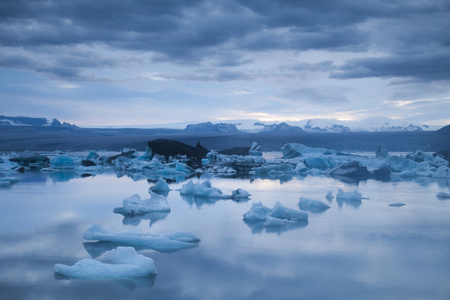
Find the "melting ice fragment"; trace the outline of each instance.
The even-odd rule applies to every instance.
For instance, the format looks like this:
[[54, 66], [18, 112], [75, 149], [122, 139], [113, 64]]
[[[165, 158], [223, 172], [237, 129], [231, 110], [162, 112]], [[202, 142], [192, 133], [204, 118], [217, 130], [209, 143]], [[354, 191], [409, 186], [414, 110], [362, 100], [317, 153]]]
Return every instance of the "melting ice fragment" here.
[[330, 208], [330, 206], [320, 201], [306, 198], [305, 197], [301, 197], [299, 201], [298, 205], [301, 210], [304, 210], [319, 213], [324, 211]]
[[180, 191], [181, 196], [182, 195], [191, 195], [195, 197], [221, 198], [229, 198], [229, 196], [223, 194], [221, 190], [217, 188], [211, 186], [211, 182], [209, 181], [200, 182], [194, 183], [191, 179], [190, 181], [183, 185]]
[[106, 253], [101, 257], [111, 263], [106, 263], [92, 259], [83, 259], [71, 266], [60, 264], [55, 264], [54, 268], [55, 272], [72, 278], [85, 279], [107, 280], [112, 279], [125, 279], [143, 277], [158, 273], [157, 272], [154, 263], [152, 259], [136, 253], [135, 249], [131, 247], [119, 247]]
[[336, 194], [336, 199], [348, 200], [357, 201], [361, 201], [362, 199], [362, 194], [356, 191], [350, 192], [345, 192], [341, 189], [339, 189], [337, 195]]
[[171, 189], [170, 189], [168, 184], [167, 183], [163, 178], [159, 178], [155, 185], [151, 186], [149, 190], [155, 193], [167, 196], [167, 195]]
[[133, 195], [123, 201], [123, 207], [114, 208], [114, 213], [119, 213], [123, 215], [139, 215], [148, 213], [153, 212], [161, 212], [165, 211], [169, 212], [170, 210], [166, 197], [163, 195], [159, 195], [155, 193], [150, 190], [149, 192], [151, 197], [150, 199], [142, 200], [138, 194]]
[[[247, 212], [243, 216], [245, 221], [254, 222], [266, 222], [268, 217], [287, 220], [288, 221], [303, 221], [308, 219], [308, 213], [303, 212], [286, 207], [279, 202], [276, 203], [272, 209], [270, 209], [265, 206], [260, 202], [252, 203], [252, 208]], [[273, 222], [268, 221], [272, 224]]]
[[86, 240], [95, 240], [105, 242], [113, 242], [125, 245], [134, 246], [142, 248], [155, 250], [161, 252], [174, 252], [180, 250], [196, 247], [200, 241], [200, 238], [189, 232], [181, 231], [165, 234], [145, 234], [138, 231], [124, 231], [120, 232], [107, 230], [101, 226], [94, 224], [85, 233], [83, 237]]
[[235, 200], [246, 199], [250, 197], [252, 195], [247, 192], [247, 191], [240, 188], [239, 188], [236, 190], [232, 191], [232, 193], [231, 198]]

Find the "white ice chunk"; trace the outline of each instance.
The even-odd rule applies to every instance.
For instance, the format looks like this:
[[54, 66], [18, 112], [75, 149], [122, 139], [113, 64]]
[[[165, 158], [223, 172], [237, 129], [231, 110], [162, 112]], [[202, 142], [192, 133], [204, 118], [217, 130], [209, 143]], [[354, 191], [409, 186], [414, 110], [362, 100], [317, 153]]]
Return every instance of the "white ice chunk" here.
[[362, 194], [356, 191], [350, 192], [345, 192], [341, 189], [339, 189], [337, 195], [336, 194], [336, 199], [351, 200], [360, 201], [362, 198]]
[[134, 215], [145, 214], [151, 212], [171, 211], [166, 198], [164, 195], [159, 195], [155, 193], [150, 190], [149, 192], [151, 197], [150, 199], [142, 200], [138, 194], [133, 195], [123, 201], [123, 207], [119, 207], [114, 209], [114, 213], [119, 213], [123, 215]]
[[239, 199], [248, 198], [252, 195], [247, 191], [243, 189], [239, 188], [236, 190], [232, 191], [231, 199]]
[[50, 158], [50, 164], [52, 168], [61, 169], [67, 169], [74, 168], [80, 165], [81, 161], [80, 159], [76, 159], [68, 155], [63, 154]]
[[296, 210], [289, 208], [286, 207], [279, 202], [277, 202], [273, 208], [269, 211], [268, 215], [272, 217], [289, 220], [295, 221], [306, 220], [308, 219], [308, 215], [307, 213]]
[[153, 191], [153, 192], [161, 194], [165, 194], [169, 193], [170, 189], [168, 184], [167, 183], [163, 178], [159, 178], [155, 185], [151, 186], [149, 190]]
[[322, 212], [330, 208], [331, 207], [327, 204], [317, 200], [310, 199], [303, 197], [301, 197], [299, 201], [298, 205], [300, 209], [309, 211], [314, 212]]
[[[268, 224], [273, 224], [275, 220], [267, 220], [268, 217], [285, 220], [286, 221], [291, 221], [295, 222], [300, 221], [306, 221], [308, 218], [308, 214], [304, 212], [286, 207], [279, 202], [276, 203], [272, 209], [270, 209], [265, 206], [260, 202], [256, 202], [258, 203], [253, 203], [251, 209], [243, 215], [244, 219], [249, 222], [268, 222]], [[280, 221], [278, 224], [281, 225]]]
[[189, 182], [183, 185], [181, 191], [180, 189], [180, 194], [183, 195], [191, 195], [195, 197], [221, 198], [229, 198], [229, 196], [223, 194], [221, 190], [217, 188], [211, 186], [211, 182], [209, 181], [200, 182], [194, 183], [191, 179]]
[[440, 166], [432, 176], [432, 177], [437, 178], [450, 178], [450, 168], [449, 168], [445, 166]]
[[268, 227], [271, 226], [285, 226], [287, 222], [287, 220], [285, 219], [275, 218], [277, 217], [266, 216], [264, 224], [264, 226]]
[[334, 197], [332, 193], [332, 191], [330, 191], [326, 194], [325, 198], [329, 200], [333, 199]]
[[308, 147], [302, 144], [294, 143], [289, 143], [284, 145], [281, 149], [281, 151], [283, 155], [283, 157], [287, 158], [291, 158], [300, 156], [304, 156], [305, 154], [316, 153], [324, 153], [328, 151], [327, 149], [323, 148], [314, 148]]
[[432, 176], [432, 171], [430, 167], [430, 164], [426, 161], [422, 161], [424, 162], [420, 162], [413, 171], [416, 176], [420, 176], [427, 177]]
[[114, 242], [126, 245], [137, 246], [162, 252], [172, 252], [197, 246], [200, 241], [200, 238], [189, 232], [182, 231], [166, 234], [145, 234], [138, 231], [125, 231], [119, 232], [113, 231], [109, 231], [99, 225], [93, 225], [84, 233], [84, 240], [94, 240], [106, 242]]
[[262, 156], [262, 153], [261, 148], [257, 142], [253, 142], [249, 151], [249, 155], [254, 156]]
[[157, 273], [154, 263], [152, 259], [136, 253], [135, 249], [131, 247], [119, 247], [104, 254], [102, 258], [109, 261], [111, 263], [106, 263], [91, 259], [84, 259], [76, 263], [72, 266], [61, 264], [55, 264], [54, 268], [55, 272], [72, 278], [85, 279], [105, 280], [116, 279], [125, 279], [142, 277]]

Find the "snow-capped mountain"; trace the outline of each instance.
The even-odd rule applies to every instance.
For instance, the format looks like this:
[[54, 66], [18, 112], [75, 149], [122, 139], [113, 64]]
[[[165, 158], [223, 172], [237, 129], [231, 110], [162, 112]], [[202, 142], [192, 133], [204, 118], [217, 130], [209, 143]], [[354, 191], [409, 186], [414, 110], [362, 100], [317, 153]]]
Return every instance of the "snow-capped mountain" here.
[[253, 125], [258, 126], [262, 126], [262, 130], [258, 132], [263, 133], [284, 134], [294, 134], [303, 133], [304, 131], [303, 129], [297, 126], [291, 126], [285, 123], [285, 122], [278, 124], [273, 124], [267, 125], [263, 123], [259, 122], [257, 122]]
[[76, 126], [71, 124], [65, 122], [61, 123], [59, 120], [55, 119], [50, 120], [45, 118], [39, 118], [27, 117], [19, 116], [15, 117], [0, 115], [0, 126], [48, 126], [59, 127], [63, 126], [66, 127], [72, 126], [70, 127]]
[[204, 123], [194, 124], [190, 124], [186, 126], [185, 131], [192, 132], [219, 132], [234, 133], [239, 132], [239, 131], [234, 124], [222, 123], [213, 124], [210, 122], [206, 122]]

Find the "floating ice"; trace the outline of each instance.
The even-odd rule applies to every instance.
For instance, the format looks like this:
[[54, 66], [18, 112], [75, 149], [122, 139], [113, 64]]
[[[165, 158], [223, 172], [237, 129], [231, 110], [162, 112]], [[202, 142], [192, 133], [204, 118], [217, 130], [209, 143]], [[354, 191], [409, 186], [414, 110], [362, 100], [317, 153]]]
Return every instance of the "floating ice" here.
[[13, 184], [20, 182], [20, 179], [15, 177], [0, 177], [0, 187], [9, 187]]
[[76, 263], [72, 266], [61, 264], [55, 264], [54, 268], [55, 272], [72, 278], [93, 280], [91, 279], [99, 280], [122, 279], [135, 278], [148, 276], [157, 273], [154, 263], [152, 259], [136, 253], [135, 249], [131, 247], [119, 247], [106, 253], [102, 257], [102, 258], [112, 263], [106, 263], [91, 259], [84, 259]]
[[[276, 203], [272, 209], [266, 208], [261, 202], [257, 202], [252, 204], [252, 208], [247, 212], [243, 216], [245, 221], [254, 222], [266, 222], [268, 217], [287, 220], [288, 221], [303, 221], [308, 219], [308, 213], [303, 212], [286, 207], [279, 202]], [[272, 221], [268, 223], [273, 223]]]
[[325, 198], [329, 200], [333, 199], [334, 197], [332, 193], [332, 191], [330, 191], [326, 194]]
[[191, 195], [195, 197], [221, 198], [228, 198], [231, 196], [224, 195], [220, 189], [211, 186], [211, 182], [209, 181], [200, 182], [194, 183], [191, 179], [190, 181], [183, 185], [180, 191], [181, 196], [182, 195]]
[[75, 168], [81, 164], [81, 160], [67, 155], [62, 154], [54, 157], [50, 158], [50, 162], [51, 168], [58, 169], [71, 169]]
[[324, 148], [314, 148], [308, 147], [302, 144], [294, 143], [289, 143], [284, 145], [281, 149], [284, 158], [292, 158], [296, 157], [303, 156], [306, 154], [315, 153], [326, 153], [328, 150]]
[[301, 210], [304, 210], [314, 212], [318, 212], [316, 213], [322, 212], [330, 208], [330, 206], [325, 203], [321, 202], [321, 201], [309, 199], [304, 197], [301, 197], [299, 201], [298, 205]]
[[99, 225], [92, 225], [85, 233], [83, 236], [85, 240], [95, 240], [105, 242], [112, 242], [154, 250], [161, 252], [174, 252], [180, 250], [196, 247], [200, 241], [200, 238], [189, 232], [181, 231], [172, 233], [155, 235], [142, 233], [138, 231], [123, 231], [121, 232], [109, 231]]
[[400, 202], [397, 202], [389, 204], [389, 206], [394, 207], [400, 207], [405, 205], [405, 204]]
[[336, 199], [351, 200], [357, 201], [361, 201], [362, 197], [362, 194], [356, 191], [350, 192], [345, 192], [341, 189], [339, 189], [337, 195], [336, 194]]
[[151, 187], [150, 188], [149, 190], [153, 192], [158, 194], [167, 195], [171, 189], [170, 190], [169, 186], [166, 181], [162, 178], [158, 179], [157, 183]]
[[436, 197], [442, 200], [446, 199], [450, 199], [450, 194], [448, 193], [442, 192], [438, 192], [440, 193], [437, 193]]
[[253, 142], [249, 151], [249, 155], [254, 156], [262, 156], [262, 153], [261, 148], [258, 143], [254, 142]]
[[139, 215], [154, 212], [171, 211], [166, 198], [164, 195], [160, 195], [155, 193], [150, 190], [149, 192], [151, 197], [150, 199], [142, 200], [138, 194], [133, 195], [123, 201], [123, 207], [114, 208], [114, 213], [119, 213], [123, 215]]
[[248, 198], [252, 195], [250, 193], [245, 190], [239, 188], [236, 190], [232, 191], [232, 193], [231, 198], [236, 200]]

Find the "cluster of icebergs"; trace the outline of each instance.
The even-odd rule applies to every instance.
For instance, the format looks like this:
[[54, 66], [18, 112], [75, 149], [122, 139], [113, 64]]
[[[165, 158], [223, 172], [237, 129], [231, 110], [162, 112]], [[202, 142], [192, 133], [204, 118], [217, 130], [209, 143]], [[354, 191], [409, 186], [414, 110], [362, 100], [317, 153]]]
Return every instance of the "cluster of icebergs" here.
[[[200, 241], [199, 237], [189, 232], [181, 231], [165, 234], [148, 234], [133, 230], [123, 231], [110, 231], [99, 225], [93, 225], [85, 232], [83, 239], [94, 242], [85, 243], [85, 247], [94, 259], [84, 259], [71, 266], [60, 264], [54, 266], [55, 272], [69, 278], [94, 279], [113, 279], [134, 278], [156, 274], [156, 268], [152, 259], [136, 253], [136, 250], [153, 250], [166, 253], [171, 253], [181, 250], [197, 247]], [[136, 194], [124, 199], [121, 207], [114, 208], [113, 212], [124, 216], [124, 224], [134, 224], [126, 221], [133, 217], [139, 222], [143, 218], [150, 219], [150, 225], [157, 220], [166, 217], [171, 210], [166, 197], [171, 190], [165, 179], [160, 178], [149, 190], [150, 198], [143, 200]], [[233, 191], [231, 195], [224, 195], [220, 189], [211, 186], [210, 181], [198, 182], [188, 181], [179, 191], [181, 195], [189, 195], [197, 197], [239, 200], [251, 196], [247, 191], [240, 189]]]

